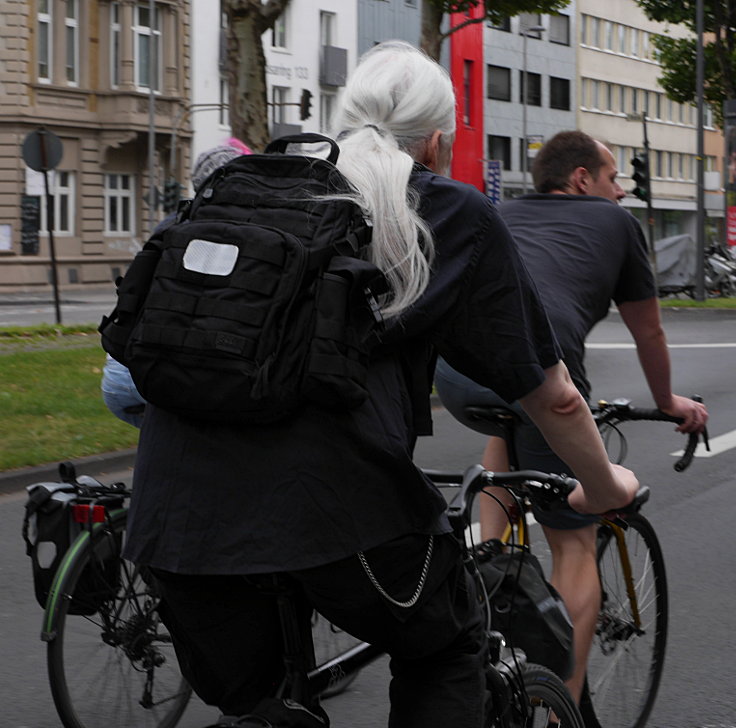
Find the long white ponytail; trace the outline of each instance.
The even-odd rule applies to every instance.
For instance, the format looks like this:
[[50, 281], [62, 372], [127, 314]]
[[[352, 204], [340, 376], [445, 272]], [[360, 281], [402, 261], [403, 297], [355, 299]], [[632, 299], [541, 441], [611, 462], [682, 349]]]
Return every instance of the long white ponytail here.
[[412, 304], [422, 294], [429, 280], [434, 252], [434, 243], [430, 229], [417, 213], [418, 200], [408, 184], [415, 159], [436, 131], [442, 132], [444, 140], [451, 140], [455, 129], [455, 98], [450, 80], [444, 69], [419, 50], [401, 41], [389, 41], [377, 45], [365, 54], [344, 89], [333, 120], [333, 135], [338, 139], [341, 151], [337, 166], [356, 189], [356, 200], [373, 222], [373, 241], [370, 247], [371, 260], [386, 274], [392, 291], [384, 307], [384, 316], [396, 315]]

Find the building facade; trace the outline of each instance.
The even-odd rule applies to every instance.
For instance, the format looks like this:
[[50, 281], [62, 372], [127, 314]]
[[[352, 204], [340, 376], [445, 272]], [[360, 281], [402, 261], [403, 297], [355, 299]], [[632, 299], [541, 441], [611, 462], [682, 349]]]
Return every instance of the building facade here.
[[[576, 4], [574, 0], [559, 15], [521, 14], [497, 26], [486, 25], [484, 38], [486, 71], [485, 108], [486, 159], [500, 161], [503, 184], [502, 196], [508, 198], [533, 190], [530, 169], [534, 155], [541, 144], [559, 131], [576, 128], [577, 84], [576, 36], [577, 32]], [[525, 78], [528, 85], [528, 93], [524, 94]]]
[[[631, 159], [644, 148], [644, 113], [650, 152], [651, 189], [654, 218], [654, 239], [685, 233], [695, 236], [696, 215], [697, 141], [697, 114], [694, 105], [677, 103], [667, 98], [658, 83], [661, 68], [655, 57], [654, 36], [665, 33], [673, 37], [685, 37], [689, 32], [683, 27], [649, 21], [634, 0], [577, 0], [579, 33], [578, 40], [578, 127], [608, 144], [616, 158], [623, 187], [631, 190], [635, 185], [628, 180], [632, 172]], [[706, 213], [710, 217], [709, 232], [714, 236], [723, 216], [723, 199], [721, 188], [723, 145], [722, 136], [713, 125], [712, 113], [706, 113], [704, 122], [706, 185]], [[646, 217], [645, 203], [630, 195], [622, 202], [644, 222]]]
[[0, 178], [0, 290], [31, 290], [47, 287], [51, 279], [51, 255], [43, 174], [26, 166], [21, 150], [27, 135], [43, 127], [61, 140], [62, 158], [48, 176], [59, 287], [111, 282], [125, 267], [159, 216], [145, 204], [150, 199], [149, 142], [153, 149], [153, 185], [160, 189], [172, 158], [180, 157], [178, 169], [188, 162], [188, 133], [171, 155], [171, 125], [189, 94], [189, 3], [184, 0], [157, 0], [152, 14], [149, 3], [138, 0], [4, 0], [0, 4]]

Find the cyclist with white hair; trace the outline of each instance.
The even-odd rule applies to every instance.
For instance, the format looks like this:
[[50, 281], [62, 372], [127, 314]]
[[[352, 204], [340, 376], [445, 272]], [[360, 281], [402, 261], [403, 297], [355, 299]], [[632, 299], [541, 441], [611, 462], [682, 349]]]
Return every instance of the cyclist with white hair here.
[[[544, 310], [504, 225], [482, 192], [447, 178], [455, 129], [455, 101], [449, 76], [439, 65], [408, 44], [393, 41], [377, 45], [362, 58], [339, 99], [333, 129], [341, 149], [337, 165], [355, 188], [355, 198], [374, 225], [369, 257], [385, 272], [391, 288], [380, 303], [387, 327], [368, 367], [368, 401], [353, 410], [339, 412], [307, 404], [289, 419], [264, 426], [221, 424], [184, 418], [151, 406], [141, 430], [125, 556], [150, 568], [160, 586], [162, 618], [170, 630], [184, 674], [200, 697], [226, 714], [218, 725], [245, 725], [268, 720], [268, 700], [284, 673], [276, 598], [257, 586], [267, 575], [286, 573], [301, 586], [308, 602], [338, 627], [379, 646], [391, 655], [390, 726], [480, 728], [483, 720], [487, 650], [478, 600], [449, 525], [444, 497], [411, 461], [415, 438], [430, 431], [430, 393], [435, 351], [464, 373], [522, 403], [562, 457], [574, 462], [582, 486], [571, 495], [573, 506], [601, 512], [628, 503], [638, 486], [631, 472], [609, 464], [586, 404], [569, 379]], [[318, 725], [324, 714], [315, 704], [293, 712], [295, 725]]]

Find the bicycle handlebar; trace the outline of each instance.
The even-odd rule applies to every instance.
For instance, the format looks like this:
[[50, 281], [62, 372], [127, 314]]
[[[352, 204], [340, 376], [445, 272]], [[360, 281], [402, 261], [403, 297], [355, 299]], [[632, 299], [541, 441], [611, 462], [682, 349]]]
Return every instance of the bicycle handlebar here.
[[461, 529], [470, 525], [471, 509], [475, 495], [485, 488], [492, 486], [502, 487], [521, 497], [527, 497], [539, 507], [546, 510], [562, 504], [579, 482], [575, 479], [562, 475], [531, 470], [524, 470], [509, 472], [490, 472], [478, 464], [467, 469], [464, 474], [430, 470], [423, 471], [435, 484], [459, 485], [460, 489], [448, 506], [448, 513], [451, 521], [460, 525]]
[[[597, 407], [592, 410], [593, 417], [599, 427], [605, 424], [616, 424], [628, 421], [659, 421], [680, 424], [685, 420], [681, 418], [669, 415], [656, 408], [641, 408], [633, 406], [630, 401], [621, 399], [612, 402], [600, 401]], [[701, 433], [706, 450], [710, 450], [708, 439], [707, 427], [700, 433], [694, 432], [688, 433], [688, 441], [683, 454], [673, 466], [676, 472], [681, 472], [690, 466], [701, 435]], [[704, 400], [698, 395], [693, 395], [692, 400], [700, 402]]]

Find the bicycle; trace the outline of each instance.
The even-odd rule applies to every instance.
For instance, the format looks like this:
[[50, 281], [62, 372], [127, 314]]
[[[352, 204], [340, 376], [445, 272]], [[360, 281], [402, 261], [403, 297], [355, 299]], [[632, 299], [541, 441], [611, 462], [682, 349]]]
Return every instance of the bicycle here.
[[[587, 728], [643, 728], [654, 706], [663, 670], [666, 649], [668, 614], [667, 580], [663, 553], [654, 528], [640, 511], [649, 496], [641, 494], [632, 506], [612, 519], [601, 517], [598, 525], [596, 549], [601, 591], [601, 603], [594, 640], [588, 660], [586, 681], [580, 703], [580, 710]], [[602, 401], [591, 411], [608, 448], [612, 435], [618, 434], [620, 451], [617, 461], [622, 462], [626, 454], [626, 440], [617, 425], [629, 421], [660, 421], [680, 424], [681, 420], [657, 410], [634, 407], [628, 400], [620, 399], [609, 402]], [[517, 465], [514, 444], [514, 430], [521, 420], [516, 412], [506, 407], [472, 406], [464, 409], [470, 418], [484, 425], [484, 432], [506, 439], [512, 469]], [[507, 528], [502, 542], [529, 544], [529, 531], [524, 504], [515, 510], [516, 526]], [[680, 473], [690, 465], [699, 440], [698, 433], [690, 433], [683, 455], [673, 466]], [[708, 448], [707, 432], [703, 432], [704, 445]]]
[[[127, 518], [125, 503], [132, 493], [121, 483], [105, 485], [87, 476], [77, 477], [68, 463], [62, 466], [62, 479], [74, 486], [77, 497], [72, 516], [85, 527], [66, 553], [54, 576], [45, 608], [41, 637], [47, 644], [47, 667], [53, 700], [65, 728], [131, 728], [173, 728], [184, 713], [192, 691], [180, 673], [170, 636], [157, 615], [158, 597], [154, 583], [146, 571], [124, 560], [121, 556]], [[343, 632], [316, 613], [311, 620], [315, 650], [321, 664], [359, 641]], [[357, 675], [345, 676], [332, 669], [321, 691], [322, 698], [344, 691]]]
[[[106, 486], [85, 476], [75, 479], [79, 495], [76, 515], [86, 526], [69, 549], [57, 571], [46, 604], [42, 637], [48, 644], [48, 671], [54, 701], [65, 728], [125, 727], [148, 728], [172, 728], [179, 722], [192, 691], [179, 673], [171, 639], [158, 617], [156, 588], [146, 571], [121, 559], [127, 510], [121, 503], [131, 495], [122, 483]], [[566, 728], [584, 728], [578, 708], [557, 676], [546, 668], [526, 663], [523, 654], [505, 648], [501, 634], [490, 631], [489, 644], [488, 686], [493, 710], [486, 723], [488, 728], [546, 728], [552, 715]], [[314, 656], [314, 628], [303, 629], [290, 602], [289, 586], [276, 582], [276, 587], [284, 592], [285, 662], [288, 674], [277, 697], [287, 696], [307, 705], [314, 695], [323, 698], [345, 688], [363, 668], [384, 654], [379, 648], [361, 641], [338, 655], [331, 644], [324, 650], [333, 657], [318, 663]], [[552, 501], [562, 500], [575, 482], [556, 475], [529, 472], [491, 474], [476, 466], [465, 473], [427, 473], [436, 482], [461, 488], [449, 514], [459, 536], [469, 522], [474, 496], [490, 485], [505, 485], [530, 498]], [[76, 594], [83, 573], [95, 572], [96, 593]], [[111, 560], [118, 566], [113, 571], [109, 567]], [[116, 505], [107, 509], [106, 499]]]

